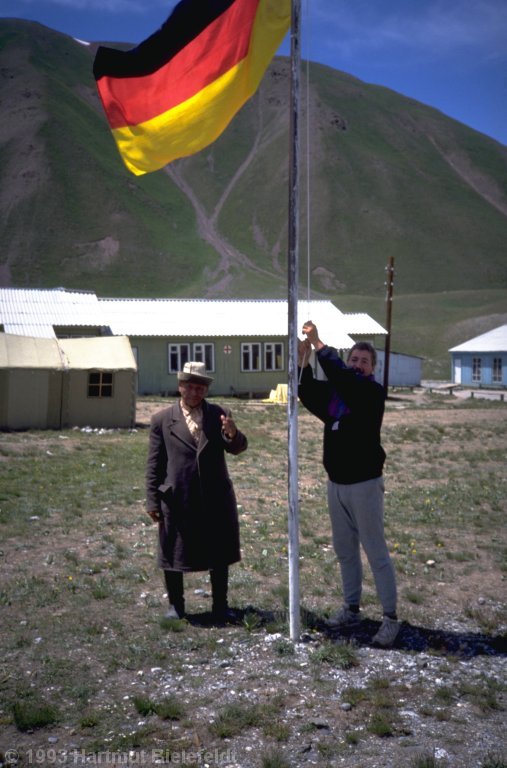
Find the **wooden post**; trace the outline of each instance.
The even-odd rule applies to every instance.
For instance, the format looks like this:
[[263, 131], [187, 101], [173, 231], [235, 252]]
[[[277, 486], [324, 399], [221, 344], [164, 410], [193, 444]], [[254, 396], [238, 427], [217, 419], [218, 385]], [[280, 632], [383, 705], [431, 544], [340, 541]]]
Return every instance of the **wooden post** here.
[[389, 376], [390, 353], [391, 337], [392, 307], [394, 272], [394, 258], [389, 256], [389, 262], [386, 268], [386, 284], [387, 288], [386, 299], [386, 325], [387, 335], [385, 340], [384, 363], [384, 377], [383, 384], [386, 398], [388, 394]]

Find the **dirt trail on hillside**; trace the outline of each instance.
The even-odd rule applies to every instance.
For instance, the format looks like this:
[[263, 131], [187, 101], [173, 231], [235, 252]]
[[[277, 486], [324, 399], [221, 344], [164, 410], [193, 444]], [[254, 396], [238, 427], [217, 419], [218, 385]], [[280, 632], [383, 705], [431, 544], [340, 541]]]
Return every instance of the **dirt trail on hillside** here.
[[250, 150], [225, 187], [213, 210], [208, 213], [198, 191], [184, 176], [185, 159], [172, 164], [163, 169], [189, 201], [195, 211], [199, 235], [216, 251], [220, 258], [216, 267], [207, 271], [206, 277], [207, 290], [205, 296], [208, 298], [226, 295], [233, 278], [231, 272], [237, 268], [266, 275], [274, 280], [281, 275], [260, 267], [234, 246], [221, 234], [218, 228], [219, 217], [228, 200], [235, 192], [237, 185], [250, 168], [262, 144], [269, 144], [283, 128], [283, 123], [276, 121], [266, 128], [264, 117], [263, 99], [258, 98], [258, 117], [256, 133]]
[[435, 139], [430, 134], [429, 139], [438, 152], [461, 179], [473, 189], [478, 194], [483, 197], [486, 202], [494, 207], [504, 215], [507, 216], [507, 199], [503, 191], [495, 180], [488, 176], [480, 169], [474, 166], [470, 159], [463, 151], [458, 148], [447, 149], [439, 145]]

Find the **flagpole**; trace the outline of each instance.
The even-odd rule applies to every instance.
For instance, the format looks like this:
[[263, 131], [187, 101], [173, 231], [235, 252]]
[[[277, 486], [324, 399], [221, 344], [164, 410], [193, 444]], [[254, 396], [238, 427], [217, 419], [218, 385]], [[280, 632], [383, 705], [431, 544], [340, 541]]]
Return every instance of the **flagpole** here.
[[300, 22], [301, 0], [292, 0], [291, 19], [291, 45], [290, 62], [291, 66], [290, 93], [290, 142], [288, 238], [288, 328], [289, 350], [288, 379], [288, 546], [289, 568], [289, 618], [290, 638], [294, 641], [299, 640], [300, 632], [299, 557], [298, 465], [298, 429], [297, 425], [298, 407], [298, 386], [297, 363], [298, 329], [297, 325], [299, 260], [299, 102], [301, 53], [300, 48]]

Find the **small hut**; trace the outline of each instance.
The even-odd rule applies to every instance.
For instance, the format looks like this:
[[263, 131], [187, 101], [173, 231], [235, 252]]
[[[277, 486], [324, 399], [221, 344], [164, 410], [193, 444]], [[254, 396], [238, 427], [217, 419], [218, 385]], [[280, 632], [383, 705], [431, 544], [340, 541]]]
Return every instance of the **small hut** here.
[[39, 338], [0, 333], [0, 429], [57, 429], [76, 426], [81, 427], [127, 428], [135, 425], [136, 391], [136, 365], [128, 338], [124, 337], [102, 337], [71, 339]]

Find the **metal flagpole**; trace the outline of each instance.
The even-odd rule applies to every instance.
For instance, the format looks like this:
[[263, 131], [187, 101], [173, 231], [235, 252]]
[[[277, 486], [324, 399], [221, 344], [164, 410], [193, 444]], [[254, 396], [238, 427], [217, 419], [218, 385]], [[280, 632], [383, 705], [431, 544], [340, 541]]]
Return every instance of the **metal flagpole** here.
[[300, 634], [299, 556], [298, 466], [298, 431], [297, 427], [298, 403], [297, 347], [298, 343], [297, 313], [298, 305], [299, 249], [299, 102], [301, 53], [300, 48], [300, 18], [301, 4], [300, 0], [292, 0], [291, 38], [290, 139], [289, 196], [288, 252], [288, 328], [289, 350], [288, 379], [288, 546], [289, 568], [289, 620], [291, 640], [298, 641]]

